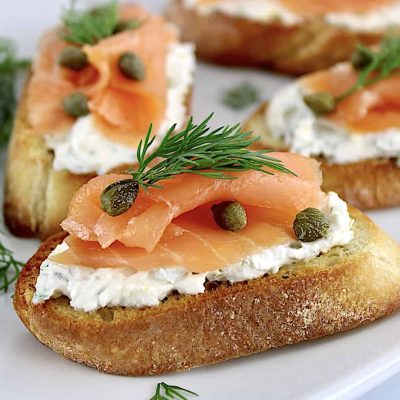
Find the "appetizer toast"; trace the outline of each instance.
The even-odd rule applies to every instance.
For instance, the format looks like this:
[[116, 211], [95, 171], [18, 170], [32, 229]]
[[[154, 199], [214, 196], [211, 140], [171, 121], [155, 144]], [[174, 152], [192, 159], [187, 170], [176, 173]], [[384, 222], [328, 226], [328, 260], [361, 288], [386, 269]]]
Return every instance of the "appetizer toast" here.
[[120, 307], [102, 308], [90, 313], [74, 310], [66, 297], [51, 299], [42, 304], [32, 304], [41, 264], [66, 236], [61, 232], [45, 241], [25, 267], [19, 279], [14, 297], [14, 306], [23, 323], [42, 343], [66, 357], [108, 373], [127, 375], [140, 375], [157, 374], [216, 363], [277, 347], [317, 338], [354, 328], [394, 312], [400, 305], [398, 290], [400, 282], [400, 253], [398, 245], [365, 216], [353, 209], [350, 214], [354, 220], [355, 237], [349, 245], [336, 248], [317, 258], [282, 268], [278, 273], [241, 283], [208, 282], [204, 293], [196, 296], [172, 294], [159, 306], [141, 309]]
[[[135, 163], [137, 145], [153, 122], [153, 132], [159, 133], [155, 146], [173, 123], [183, 126], [188, 118], [193, 77], [194, 57], [192, 45], [180, 43], [176, 30], [158, 16], [152, 15], [137, 5], [126, 5], [117, 7], [115, 2], [95, 10], [78, 13], [73, 10], [63, 18], [63, 25], [45, 33], [42, 38], [17, 113], [9, 149], [5, 181], [5, 220], [12, 233], [21, 236], [37, 236], [44, 238], [60, 230], [59, 224], [66, 216], [69, 202], [76, 190], [94, 176], [113, 170], [120, 171]], [[82, 35], [87, 28], [75, 32], [82, 18], [87, 25], [88, 17], [92, 24], [102, 23], [105, 32], [93, 42], [91, 34], [86, 42]], [[100, 18], [93, 22], [90, 18]]]
[[[339, 196], [354, 206], [364, 210], [391, 207], [399, 205], [400, 201], [400, 168], [398, 167], [396, 159], [375, 159], [356, 162], [336, 164], [331, 162], [321, 157], [316, 157], [320, 164], [323, 176], [322, 189], [325, 191], [333, 191], [339, 194]], [[244, 125], [244, 128], [262, 137], [262, 147], [272, 148], [278, 151], [288, 151], [289, 147], [282, 138], [274, 137], [268, 129], [265, 122], [265, 115], [268, 109], [268, 101], [259, 107], [250, 117]]]
[[[154, 155], [147, 154], [150, 136], [143, 143], [138, 169], [130, 175], [112, 174], [96, 177], [78, 190], [70, 205], [68, 216], [61, 225], [65, 231], [46, 240], [24, 268], [16, 285], [14, 306], [24, 324], [39, 341], [70, 359], [109, 373], [128, 375], [158, 374], [211, 364], [266, 350], [351, 329], [389, 314], [400, 306], [400, 247], [359, 211], [350, 208], [334, 193], [325, 194], [320, 190], [321, 176], [317, 161], [293, 153], [271, 153], [249, 150], [254, 141], [238, 127], [209, 131], [204, 123], [197, 126], [190, 122], [186, 129], [175, 136], [167, 136]], [[159, 157], [162, 161], [146, 169], [153, 156]]]
[[352, 63], [341, 63], [329, 69], [316, 72], [300, 78], [279, 90], [269, 101], [261, 105], [245, 124], [245, 128], [260, 136], [264, 146], [271, 149], [290, 151], [317, 158], [320, 162], [323, 175], [323, 190], [334, 191], [351, 204], [362, 209], [373, 209], [400, 205], [400, 114], [397, 96], [400, 80], [397, 72], [400, 64], [397, 60], [400, 49], [400, 37], [391, 37], [382, 42], [381, 47], [373, 50], [360, 46], [353, 55]]
[[358, 42], [367, 45], [379, 43], [386, 33], [399, 25], [400, 5], [397, 0], [373, 1], [356, 1], [272, 0], [218, 0], [214, 1], [196, 0], [169, 0], [166, 12], [167, 17], [180, 28], [184, 39], [195, 43], [198, 55], [202, 58], [213, 62], [238, 66], [250, 66], [271, 68], [286, 73], [298, 75], [328, 67], [338, 62], [349, 58]]

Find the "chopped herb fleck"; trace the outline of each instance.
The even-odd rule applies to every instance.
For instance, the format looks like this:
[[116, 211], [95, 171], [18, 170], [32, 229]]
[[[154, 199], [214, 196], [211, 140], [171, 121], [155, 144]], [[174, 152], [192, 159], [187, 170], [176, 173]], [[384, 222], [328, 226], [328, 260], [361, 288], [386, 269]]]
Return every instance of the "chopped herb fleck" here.
[[258, 89], [251, 84], [244, 82], [230, 89], [226, 90], [222, 97], [223, 104], [230, 108], [234, 110], [241, 110], [259, 101], [260, 99], [260, 95]]

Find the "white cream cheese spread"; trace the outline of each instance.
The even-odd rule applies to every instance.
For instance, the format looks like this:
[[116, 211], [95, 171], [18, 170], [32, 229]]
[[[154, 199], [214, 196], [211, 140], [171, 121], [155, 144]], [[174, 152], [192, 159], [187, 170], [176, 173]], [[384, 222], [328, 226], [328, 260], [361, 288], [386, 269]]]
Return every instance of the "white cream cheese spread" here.
[[391, 128], [381, 132], [367, 132], [360, 134], [352, 133], [323, 117], [316, 116], [303, 101], [304, 91], [300, 84], [295, 83], [282, 88], [271, 100], [265, 116], [269, 132], [273, 137], [281, 138], [291, 151], [308, 156], [322, 156], [330, 162], [339, 164], [355, 162], [378, 158], [400, 158], [400, 128]]
[[[328, 251], [335, 246], [345, 245], [353, 238], [352, 221], [349, 215], [346, 203], [338, 197], [336, 193], [330, 192], [328, 196], [327, 206], [324, 211], [330, 223], [329, 231], [326, 237], [313, 242], [306, 243], [294, 242], [267, 248], [249, 256], [237, 263], [230, 265], [218, 270], [194, 275], [183, 266], [153, 269], [145, 272], [136, 272], [127, 268], [104, 268], [96, 269], [79, 266], [67, 266], [47, 260], [42, 263], [39, 276], [36, 285], [36, 291], [33, 302], [37, 304], [54, 297], [64, 295], [68, 297], [73, 308], [89, 312], [102, 307], [113, 306], [139, 307], [150, 306], [156, 306], [174, 290], [182, 294], [194, 295], [204, 292], [206, 279], [210, 281], [221, 281], [238, 282], [261, 277], [267, 273], [276, 273], [283, 266], [297, 261], [311, 259]], [[53, 252], [63, 252], [67, 247], [67, 243], [62, 243]]]
[[391, 5], [385, 6], [381, 6], [369, 12], [361, 14], [347, 13], [330, 13], [325, 16], [325, 21], [332, 25], [341, 26], [350, 30], [360, 32], [378, 32], [387, 30], [400, 24], [400, 2], [395, 2]]
[[[201, 4], [196, 0], [184, 0], [186, 7], [190, 8], [194, 8], [201, 14], [206, 15], [215, 12], [219, 12], [236, 17], [240, 17], [260, 22], [268, 23], [272, 21], [277, 20], [284, 25], [291, 26], [301, 23], [305, 18], [289, 10], [278, 0], [227, 0]], [[373, 10], [362, 13], [352, 13], [334, 12], [325, 14], [323, 17], [326, 22], [332, 25], [339, 26], [353, 31], [364, 32], [379, 32], [400, 24], [400, 2], [395, 2], [390, 5], [380, 6]]]
[[293, 13], [281, 5], [279, 1], [271, 0], [227, 0], [201, 4], [196, 0], [184, 0], [186, 7], [190, 8], [194, 8], [201, 14], [206, 15], [216, 12], [220, 12], [235, 17], [240, 17], [260, 22], [268, 22], [276, 20], [285, 25], [290, 26], [299, 23], [302, 19], [300, 16]]
[[[94, 125], [92, 117], [88, 115], [77, 120], [66, 135], [55, 134], [46, 136], [47, 147], [54, 151], [53, 169], [58, 170], [65, 170], [77, 174], [93, 173], [103, 174], [118, 166], [125, 164], [132, 164], [136, 162], [136, 149], [113, 141], [102, 135]], [[166, 71], [168, 80], [167, 105], [165, 117], [157, 133], [156, 139], [152, 146], [154, 150], [159, 144], [169, 128], [176, 123], [178, 127], [183, 125], [187, 117], [186, 101], [194, 78], [195, 60], [193, 44], [173, 44], [169, 50], [166, 63]]]

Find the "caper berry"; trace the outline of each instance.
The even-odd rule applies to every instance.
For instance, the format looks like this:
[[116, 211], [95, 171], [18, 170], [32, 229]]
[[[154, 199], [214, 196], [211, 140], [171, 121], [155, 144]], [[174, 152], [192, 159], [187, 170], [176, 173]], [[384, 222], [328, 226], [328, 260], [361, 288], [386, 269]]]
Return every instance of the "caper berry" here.
[[247, 224], [247, 216], [246, 212], [244, 208], [239, 202], [235, 201], [226, 201], [216, 205], [213, 205], [211, 209], [214, 215], [214, 219], [218, 226], [225, 230], [232, 231], [238, 231], [244, 228]]
[[115, 34], [130, 30], [135, 29], [136, 29], [140, 26], [141, 22], [137, 20], [133, 19], [129, 20], [120, 21], [118, 22], [114, 29], [114, 32]]
[[86, 96], [82, 93], [76, 92], [64, 98], [63, 103], [63, 107], [65, 112], [72, 117], [76, 118], [87, 115], [90, 111], [88, 105], [88, 100]]
[[86, 55], [84, 51], [77, 47], [68, 46], [63, 49], [58, 58], [58, 62], [61, 66], [77, 71], [84, 69], [88, 64], [88, 60]]
[[129, 210], [135, 201], [139, 191], [139, 185], [137, 181], [133, 179], [127, 179], [125, 180], [117, 181], [108, 186], [101, 194], [101, 208], [109, 215], [114, 217], [122, 214]]
[[141, 59], [135, 54], [131, 52], [126, 52], [121, 55], [118, 62], [119, 67], [122, 74], [127, 78], [133, 80], [141, 81], [141, 80], [145, 79], [145, 67]]
[[335, 110], [336, 105], [335, 100], [332, 94], [327, 92], [318, 92], [313, 94], [305, 95], [303, 99], [306, 105], [317, 115], [321, 115], [329, 113]]
[[297, 238], [303, 242], [312, 242], [317, 240], [326, 236], [328, 232], [330, 224], [325, 215], [319, 210], [315, 208], [308, 208], [297, 214], [297, 215], [293, 224], [293, 228]]
[[362, 48], [357, 48], [352, 55], [351, 60], [351, 62], [353, 66], [356, 70], [360, 70], [366, 67], [370, 64], [372, 60], [372, 56], [371, 55], [366, 49]]

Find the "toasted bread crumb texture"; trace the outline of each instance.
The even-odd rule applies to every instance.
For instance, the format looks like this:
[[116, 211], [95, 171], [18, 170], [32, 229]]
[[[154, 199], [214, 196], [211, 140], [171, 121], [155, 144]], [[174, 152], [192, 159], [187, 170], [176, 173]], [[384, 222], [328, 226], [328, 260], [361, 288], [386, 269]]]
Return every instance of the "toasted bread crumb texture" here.
[[47, 240], [27, 264], [18, 281], [14, 298], [14, 306], [23, 323], [42, 343], [72, 360], [94, 367], [104, 372], [125, 375], [140, 375], [157, 374], [211, 364], [284, 345], [312, 339], [350, 329], [391, 313], [400, 306], [399, 286], [400, 282], [400, 251], [398, 245], [385, 234], [365, 216], [353, 209], [355, 237], [347, 246], [334, 248], [328, 253], [307, 262], [301, 262], [284, 268], [277, 274], [244, 283], [229, 284], [210, 284], [204, 294], [195, 296], [172, 295], [159, 306], [142, 309], [106, 308], [89, 313], [79, 312], [70, 307], [65, 297], [50, 300], [40, 305], [31, 304], [41, 263], [63, 238], [65, 234], [58, 234]]
[[166, 12], [167, 17], [181, 29], [183, 40], [194, 42], [199, 56], [204, 59], [214, 62], [231, 65], [265, 67], [275, 69], [282, 72], [298, 75], [325, 68], [350, 57], [357, 43], [368, 45], [377, 44], [381, 39], [383, 34], [371, 33], [357, 33], [340, 27], [327, 24], [322, 18], [316, 17], [294, 26], [288, 26], [272, 21], [268, 24], [256, 22], [243, 18], [236, 18], [219, 12], [203, 15], [191, 9], [185, 7], [183, 0], [170, 0]]
[[[400, 205], [400, 168], [398, 167], [395, 159], [377, 159], [345, 164], [333, 164], [328, 162], [322, 158], [319, 158], [323, 175], [323, 180], [322, 189], [327, 192], [332, 191], [338, 193], [340, 197], [353, 206], [364, 210], [371, 209], [376, 209]], [[244, 125], [243, 129], [253, 131], [254, 135], [262, 137], [262, 147], [267, 147], [277, 151], [288, 151], [281, 138], [276, 138], [271, 135], [265, 122], [265, 113], [269, 103], [264, 103], [259, 108], [248, 120]]]

